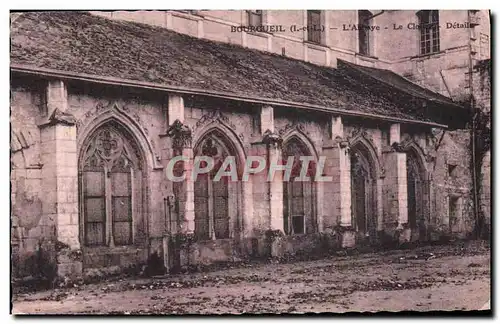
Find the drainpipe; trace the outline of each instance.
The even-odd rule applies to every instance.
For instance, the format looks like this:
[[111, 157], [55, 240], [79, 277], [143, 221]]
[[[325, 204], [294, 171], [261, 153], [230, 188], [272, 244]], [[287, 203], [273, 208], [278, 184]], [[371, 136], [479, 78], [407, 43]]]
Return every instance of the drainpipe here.
[[[475, 110], [475, 104], [473, 88], [473, 70], [472, 47], [472, 29], [469, 28], [469, 54], [468, 52], [469, 60], [469, 79], [469, 101], [472, 120], [471, 131], [471, 158], [473, 167], [472, 168], [473, 196], [473, 209], [475, 221], [475, 231], [478, 239], [481, 231], [479, 217], [478, 206], [479, 205], [478, 198], [477, 172], [476, 163], [476, 133]], [[472, 12], [468, 11], [468, 22], [470, 26], [471, 20], [471, 13]]]

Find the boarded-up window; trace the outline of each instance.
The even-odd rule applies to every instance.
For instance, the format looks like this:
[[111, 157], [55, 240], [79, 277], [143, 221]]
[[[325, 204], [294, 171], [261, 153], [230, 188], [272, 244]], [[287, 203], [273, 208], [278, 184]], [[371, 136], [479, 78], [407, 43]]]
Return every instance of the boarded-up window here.
[[139, 158], [133, 146], [113, 127], [103, 127], [96, 132], [87, 145], [85, 152], [81, 174], [81, 181], [83, 204], [83, 235], [86, 246], [100, 246], [104, 245], [115, 246], [128, 245], [133, 243], [133, 212], [134, 194], [139, 198], [141, 179]]
[[114, 241], [116, 245], [129, 245], [132, 241], [132, 201], [130, 184], [131, 186], [131, 172], [111, 172], [111, 189], [112, 211], [112, 230]]
[[100, 170], [92, 171], [90, 170], [83, 173], [84, 188], [85, 186], [83, 205], [84, 203], [85, 223], [85, 240], [88, 245], [101, 245], [105, 244], [105, 229], [106, 225], [105, 202], [104, 177], [104, 169]]
[[201, 174], [197, 176], [194, 188], [195, 188], [194, 194], [195, 214], [195, 234], [198, 239], [205, 240], [210, 238], [209, 219], [209, 193], [208, 189], [209, 183], [209, 179], [207, 174]]
[[291, 232], [294, 234], [303, 234], [305, 231], [305, 227], [304, 222], [305, 218], [304, 211], [304, 182], [290, 182], [289, 185], [291, 196], [291, 206], [290, 210], [291, 224]]
[[224, 177], [217, 181], [212, 181], [212, 187], [214, 206], [213, 210], [214, 218], [214, 229], [216, 238], [229, 238], [229, 229], [228, 206], [228, 177]]

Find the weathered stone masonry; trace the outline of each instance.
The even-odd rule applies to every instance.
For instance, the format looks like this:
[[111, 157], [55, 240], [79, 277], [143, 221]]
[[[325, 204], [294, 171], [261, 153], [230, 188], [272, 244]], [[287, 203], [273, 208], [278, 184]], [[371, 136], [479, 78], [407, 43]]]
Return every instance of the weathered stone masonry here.
[[[314, 253], [365, 245], [402, 244], [413, 241], [439, 240], [445, 237], [466, 237], [472, 230], [469, 165], [466, 137], [457, 130], [450, 132], [441, 124], [423, 120], [420, 107], [431, 100], [410, 97], [415, 106], [400, 109], [390, 98], [377, 96], [377, 91], [399, 91], [405, 99], [408, 94], [387, 84], [372, 93], [355, 92], [366, 79], [350, 75], [348, 87], [343, 83], [348, 72], [327, 69], [316, 72], [330, 79], [341, 100], [324, 109], [309, 109], [308, 105], [241, 98], [156, 88], [128, 80], [121, 83], [60, 75], [24, 68], [13, 68], [11, 89], [12, 233], [14, 277], [36, 276], [54, 277], [90, 275], [99, 269], [118, 271], [146, 263], [156, 255], [167, 269], [255, 257], [280, 257], [289, 253]], [[268, 166], [296, 153], [311, 156], [315, 165], [326, 157], [322, 177], [331, 177], [332, 181], [302, 183], [284, 182], [282, 170], [269, 182], [265, 172], [250, 175], [249, 181], [215, 182], [211, 174], [196, 183], [189, 176], [184, 182], [171, 182], [166, 176], [166, 165], [181, 154], [189, 159], [176, 165], [175, 175], [189, 174], [197, 155], [235, 156], [240, 180], [246, 157], [263, 156]], [[301, 67], [293, 60], [263, 56], [262, 61], [276, 60], [273, 76], [285, 80], [282, 70]], [[407, 116], [396, 120], [388, 114], [393, 112]], [[294, 100], [313, 94], [292, 93]], [[366, 113], [366, 107], [373, 108], [379, 115]], [[209, 50], [220, 45], [203, 43]], [[318, 66], [308, 65], [305, 73]]]
[[[358, 126], [350, 120], [347, 124], [341, 116], [332, 116], [330, 122], [325, 123], [317, 116], [295, 118], [294, 112], [279, 110], [279, 119], [275, 120], [276, 108], [251, 106], [235, 111], [228, 102], [226, 107], [210, 100], [197, 101], [177, 95], [164, 96], [137, 94], [133, 98], [117, 97], [114, 91], [96, 93], [78, 87], [59, 80], [46, 82], [48, 112], [42, 115], [35, 105], [22, 106], [13, 101], [13, 132], [21, 131], [16, 121], [19, 114], [31, 114], [31, 119], [42, 121], [31, 130], [35, 146], [40, 148], [42, 162], [38, 191], [14, 190], [15, 201], [21, 201], [19, 195], [33, 194], [41, 200], [40, 221], [32, 227], [40, 231], [40, 236], [18, 238], [21, 243], [17, 257], [23, 258], [35, 252], [39, 247], [28, 247], [30, 240], [41, 242], [51, 241], [52, 247], [46, 249], [57, 265], [57, 275], [77, 274], [89, 269], [103, 267], [117, 267], [146, 262], [149, 254], [155, 251], [160, 255], [165, 254], [163, 240], [167, 230], [164, 197], [172, 196], [177, 207], [170, 210], [171, 232], [191, 234], [195, 231], [194, 183], [188, 179], [176, 193], [173, 184], [165, 178], [164, 168], [170, 159], [175, 156], [173, 138], [165, 135], [168, 128], [178, 121], [192, 131], [192, 142], [181, 143], [182, 155], [193, 157], [192, 149], [210, 130], [230, 133], [231, 144], [239, 148], [237, 154], [265, 156], [268, 160], [280, 155], [281, 144], [275, 140], [265, 141], [274, 133], [278, 139], [294, 137], [306, 141], [313, 154], [327, 157], [323, 176], [332, 176], [333, 182], [317, 183], [317, 196], [313, 203], [319, 232], [341, 234], [341, 242], [337, 248], [354, 246], [361, 238], [357, 235], [351, 212], [351, 154], [357, 150], [362, 154], [367, 154], [375, 171], [373, 204], [376, 230], [391, 237], [400, 232], [397, 237], [402, 242], [412, 240], [408, 225], [406, 187], [406, 151], [395, 147], [400, 145], [418, 148], [417, 154], [440, 155], [424, 143], [432, 141], [431, 134], [413, 133], [412, 137], [398, 124], [387, 124], [372, 129], [364, 122]], [[119, 123], [130, 132], [122, 135], [136, 142], [147, 163], [142, 194], [142, 215], [134, 215], [134, 222], [142, 222], [145, 231], [143, 240], [138, 240], [134, 246], [93, 249], [82, 247], [81, 207], [78, 203], [78, 160], [86, 137], [92, 136], [92, 131], [111, 122]], [[181, 263], [189, 264], [234, 260], [250, 255], [266, 254], [265, 231], [283, 230], [283, 184], [279, 175], [267, 183], [265, 174], [255, 174], [235, 192], [236, 221], [232, 222], [232, 240], [201, 241], [190, 246], [192, 252], [182, 252]], [[301, 246], [290, 237], [281, 253], [314, 248], [315, 239], [310, 237], [308, 245]], [[12, 180], [22, 187], [23, 174], [33, 174], [24, 165], [15, 165]], [[429, 228], [447, 222], [446, 217], [433, 216], [427, 213], [425, 223]], [[23, 215], [19, 213], [16, 232], [25, 231]], [[45, 219], [53, 222], [54, 232], [43, 232]], [[13, 88], [14, 98], [31, 94], [18, 88]], [[434, 189], [439, 193], [441, 185], [436, 182]], [[191, 163], [185, 163], [185, 172], [189, 171]], [[428, 156], [418, 156], [423, 162], [428, 160]], [[13, 159], [21, 152], [13, 152]], [[25, 271], [38, 271], [36, 267]], [[433, 208], [443, 208], [437, 204]], [[389, 139], [385, 144], [383, 138]]]

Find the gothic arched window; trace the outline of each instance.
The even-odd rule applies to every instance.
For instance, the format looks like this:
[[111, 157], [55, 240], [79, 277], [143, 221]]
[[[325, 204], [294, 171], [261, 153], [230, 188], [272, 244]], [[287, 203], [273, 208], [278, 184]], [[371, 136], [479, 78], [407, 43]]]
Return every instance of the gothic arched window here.
[[316, 223], [314, 207], [314, 190], [313, 181], [315, 174], [315, 162], [309, 162], [307, 170], [306, 176], [310, 178], [308, 181], [294, 181], [300, 176], [304, 161], [303, 163], [300, 159], [301, 156], [310, 156], [307, 149], [302, 142], [293, 137], [283, 145], [283, 164], [286, 164], [288, 157], [292, 156], [294, 157], [291, 175], [289, 181], [285, 182], [283, 186], [283, 198], [284, 208], [283, 212], [284, 220], [284, 231], [286, 235], [311, 233], [316, 231]]
[[[236, 220], [238, 212], [237, 204], [238, 184], [232, 181], [229, 176], [222, 176], [219, 181], [215, 181], [214, 178], [221, 168], [225, 159], [229, 156], [233, 157], [237, 156], [234, 151], [224, 137], [216, 131], [206, 134], [195, 148], [195, 156], [206, 156], [214, 158], [214, 166], [210, 172], [197, 175], [194, 185], [195, 197], [195, 233], [197, 238], [202, 240], [213, 239], [226, 239], [232, 237], [232, 222]], [[229, 171], [230, 165], [223, 171]], [[205, 167], [203, 161], [200, 166]]]
[[375, 197], [375, 181], [371, 161], [363, 147], [358, 147], [356, 146], [351, 149], [351, 201], [352, 223], [359, 235], [375, 238], [376, 234], [376, 222]]
[[134, 146], [128, 141], [116, 127], [108, 125], [98, 129], [91, 137], [84, 150], [80, 168], [81, 199], [83, 219], [83, 241], [85, 246], [120, 246], [134, 244], [134, 217], [140, 207], [141, 186], [142, 180], [141, 161]]

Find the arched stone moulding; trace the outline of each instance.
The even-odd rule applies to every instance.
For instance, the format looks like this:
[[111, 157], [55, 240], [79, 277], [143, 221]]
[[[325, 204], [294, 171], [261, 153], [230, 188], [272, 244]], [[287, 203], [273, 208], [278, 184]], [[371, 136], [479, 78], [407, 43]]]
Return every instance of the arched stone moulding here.
[[158, 161], [159, 157], [155, 151], [154, 146], [143, 127], [139, 123], [136, 118], [134, 118], [128, 114], [125, 110], [121, 108], [115, 103], [111, 105], [111, 106], [99, 109], [99, 113], [93, 117], [90, 121], [84, 123], [80, 120], [77, 124], [78, 137], [77, 142], [78, 149], [84, 148], [84, 143], [95, 130], [106, 123], [113, 121], [121, 126], [130, 133], [130, 136], [138, 143], [143, 155], [146, 159], [147, 164], [151, 169], [156, 170], [164, 169], [163, 167]]

